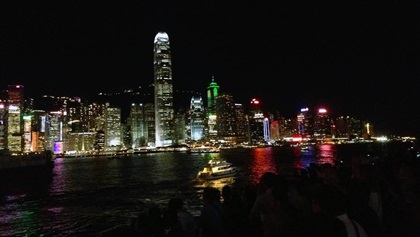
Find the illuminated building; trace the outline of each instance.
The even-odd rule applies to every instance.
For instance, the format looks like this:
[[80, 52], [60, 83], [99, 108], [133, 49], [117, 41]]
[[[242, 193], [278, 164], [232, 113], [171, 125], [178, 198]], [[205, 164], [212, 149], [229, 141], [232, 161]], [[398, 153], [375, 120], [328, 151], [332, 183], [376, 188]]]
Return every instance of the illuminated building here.
[[34, 150], [31, 145], [32, 145], [32, 129], [32, 117], [29, 115], [24, 115], [23, 118], [23, 152], [30, 152], [34, 151]]
[[147, 125], [146, 122], [145, 109], [143, 104], [137, 104], [133, 103], [131, 106], [130, 110], [130, 114], [127, 120], [128, 125], [130, 129], [131, 139], [131, 147], [134, 148], [142, 147], [147, 145], [148, 139], [147, 141], [148, 135]]
[[193, 96], [190, 103], [190, 139], [193, 141], [198, 141], [204, 139], [205, 135], [204, 133], [205, 129], [205, 117], [204, 104], [201, 96]]
[[281, 112], [277, 111], [273, 114], [271, 114], [269, 115], [270, 125], [270, 132], [271, 140], [274, 141], [280, 141], [285, 137], [290, 136], [290, 131], [289, 131], [286, 129], [287, 121], [280, 113]]
[[130, 133], [131, 139], [130, 144], [132, 148], [136, 148], [146, 146], [150, 146], [154, 145], [155, 139], [155, 116], [154, 107], [152, 103], [141, 104], [143, 103], [137, 104], [133, 103], [130, 110], [130, 114], [127, 120], [128, 125], [130, 129]]
[[54, 152], [55, 153], [61, 153], [60, 151], [56, 151], [57, 145], [55, 144], [61, 144], [63, 141], [63, 112], [61, 111], [50, 111], [48, 114], [46, 130], [47, 131], [46, 140], [46, 150], [50, 150]]
[[239, 143], [244, 142], [246, 141], [247, 129], [248, 128], [247, 123], [246, 117], [243, 104], [235, 103], [235, 108], [236, 118], [237, 142]]
[[279, 121], [277, 120], [275, 120], [271, 122], [270, 126], [270, 130], [271, 138], [273, 141], [277, 141], [281, 140], [280, 135], [280, 130], [279, 126], [280, 128]]
[[21, 85], [9, 85], [7, 92], [8, 97], [7, 99], [8, 105], [7, 128], [7, 148], [12, 152], [23, 152], [23, 142], [22, 138], [23, 134], [23, 115], [24, 107], [23, 109], [24, 101], [24, 87]]
[[46, 150], [46, 135], [47, 117], [48, 119], [47, 113], [43, 110], [33, 110], [32, 113], [33, 118], [32, 121], [32, 137], [31, 146], [34, 152], [35, 151], [42, 151]]
[[331, 135], [331, 127], [333, 124], [328, 112], [325, 108], [320, 108], [314, 118], [314, 136], [317, 138], [321, 138], [330, 137]]
[[147, 141], [148, 141], [147, 145], [150, 146], [154, 146], [155, 142], [155, 130], [156, 132], [155, 125], [155, 108], [153, 103], [147, 103], [144, 105], [146, 120], [146, 124], [148, 137]]
[[271, 138], [270, 133], [270, 124], [269, 119], [265, 117], [263, 120], [263, 135], [264, 133], [263, 137], [266, 142], [269, 142]]
[[[80, 117], [80, 121], [78, 120], [74, 121], [80, 123], [79, 129], [75, 130], [72, 130], [75, 132], [96, 131], [104, 131], [105, 127], [105, 112], [107, 108], [107, 104], [105, 103], [91, 103], [86, 105], [82, 104], [82, 111]], [[73, 118], [76, 119], [77, 117]]]
[[171, 56], [169, 37], [165, 32], [160, 32], [155, 36], [154, 43], [154, 93], [155, 115], [155, 146], [165, 146], [173, 144], [173, 135], [174, 131], [173, 124], [174, 113], [173, 102], [173, 84], [172, 79]]
[[266, 142], [265, 137], [266, 132], [264, 131], [266, 128], [264, 125], [264, 115], [261, 109], [260, 101], [255, 98], [251, 100], [250, 105], [249, 125], [250, 139], [251, 144], [258, 144], [262, 142]]
[[105, 147], [109, 149], [110, 150], [116, 150], [121, 147], [122, 143], [121, 142], [122, 136], [121, 131], [122, 133], [121, 124], [121, 109], [117, 107], [111, 107], [108, 102], [107, 105], [105, 112]]
[[216, 99], [219, 95], [219, 88], [218, 84], [214, 81], [214, 77], [212, 77], [212, 81], [207, 88], [207, 110], [206, 108], [207, 117], [208, 135], [209, 139], [214, 139], [216, 138], [218, 133], [216, 129], [216, 122], [217, 118], [216, 111]]
[[63, 123], [67, 125], [66, 127], [65, 125], [65, 134], [70, 133], [77, 133], [88, 132], [89, 129], [93, 129], [94, 127], [89, 126], [87, 119], [87, 113], [83, 113], [83, 111], [87, 111], [88, 110], [83, 110], [87, 107], [83, 104], [82, 104], [80, 99], [76, 98], [76, 100], [67, 100], [63, 107], [65, 112], [64, 114]]
[[173, 142], [175, 144], [185, 144], [186, 142], [187, 137], [186, 130], [186, 125], [185, 112], [182, 110], [181, 110], [174, 114], [174, 122], [173, 127], [174, 125]]
[[300, 112], [297, 116], [297, 133], [303, 137], [305, 138], [309, 138], [313, 136], [314, 131], [313, 130], [313, 116], [312, 114], [306, 106], [305, 108], [301, 108]]
[[6, 121], [7, 123], [7, 116], [6, 118], [7, 110], [6, 112], [7, 107], [5, 103], [0, 100], [0, 151], [6, 149], [7, 147], [7, 142], [6, 135], [7, 129], [6, 131], [7, 126]]
[[82, 153], [93, 151], [96, 140], [96, 133], [92, 132], [80, 132], [74, 133], [72, 132], [68, 134], [64, 151], [71, 154], [72, 153]]
[[217, 138], [234, 143], [238, 142], [237, 141], [238, 130], [236, 115], [236, 108], [232, 94], [223, 93], [216, 97], [216, 110], [217, 118], [216, 122], [217, 130]]
[[340, 116], [335, 119], [336, 131], [336, 137], [343, 137], [341, 138], [347, 137], [351, 139], [357, 138], [363, 136], [363, 126], [362, 121], [361, 121], [350, 116]]

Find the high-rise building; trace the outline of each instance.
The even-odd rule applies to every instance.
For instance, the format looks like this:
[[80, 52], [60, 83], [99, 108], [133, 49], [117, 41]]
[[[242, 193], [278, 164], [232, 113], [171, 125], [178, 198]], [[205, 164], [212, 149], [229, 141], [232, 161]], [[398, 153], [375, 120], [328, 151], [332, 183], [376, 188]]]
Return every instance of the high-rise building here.
[[205, 118], [204, 106], [203, 101], [201, 96], [193, 96], [190, 103], [190, 137], [192, 141], [197, 141], [201, 140], [205, 138], [205, 133], [204, 135], [205, 128], [204, 124]]
[[144, 106], [145, 117], [147, 132], [148, 137], [147, 138], [147, 146], [154, 146], [155, 142], [155, 124], [155, 108], [153, 103], [146, 103]]
[[314, 136], [321, 139], [327, 137], [331, 136], [331, 127], [333, 124], [330, 116], [328, 112], [325, 108], [320, 108], [314, 118], [314, 126], [313, 124], [314, 130]]
[[313, 135], [313, 116], [309, 109], [306, 107], [300, 109], [300, 113], [298, 113], [297, 118], [297, 123], [298, 121], [297, 127], [297, 133], [306, 139], [310, 139]]
[[141, 102], [140, 104], [132, 103], [130, 110], [130, 114], [127, 120], [127, 123], [130, 128], [131, 140], [131, 147], [134, 148], [142, 147], [147, 145], [148, 132], [147, 128], [145, 112], [145, 108], [143, 104]]
[[8, 97], [7, 99], [8, 105], [7, 128], [7, 147], [10, 151], [15, 152], [23, 152], [23, 142], [22, 138], [23, 134], [23, 128], [24, 96], [24, 87], [21, 85], [9, 85], [7, 92]]
[[264, 124], [264, 119], [265, 119], [259, 100], [255, 98], [251, 100], [250, 105], [249, 125], [250, 129], [250, 139], [251, 144], [258, 144], [266, 141], [267, 132], [265, 131], [267, 128]]
[[186, 121], [185, 116], [186, 118], [185, 111], [181, 109], [182, 110], [177, 111], [174, 116], [174, 128], [173, 141], [174, 145], [176, 145], [185, 144], [187, 139], [186, 130]]
[[246, 137], [248, 134], [248, 128], [246, 116], [245, 111], [243, 104], [235, 103], [236, 122], [237, 132], [237, 142], [240, 143], [245, 142], [247, 141]]
[[174, 113], [173, 98], [173, 84], [172, 79], [171, 56], [170, 44], [168, 35], [164, 32], [160, 32], [155, 36], [154, 43], [154, 93], [155, 115], [155, 146], [167, 146], [173, 144], [173, 135], [174, 131], [173, 124]]
[[351, 139], [352, 139], [363, 136], [364, 130], [362, 121], [357, 119], [350, 116], [340, 116], [335, 119], [336, 132], [335, 130], [335, 133], [336, 137], [347, 137]]
[[57, 148], [60, 147], [63, 142], [63, 112], [61, 111], [50, 111], [46, 122], [47, 123], [46, 128], [47, 133], [46, 138], [46, 150], [50, 150], [54, 152], [55, 154], [59, 154], [63, 152], [59, 149], [58, 151]]
[[216, 103], [217, 123], [216, 121], [217, 127], [217, 137], [219, 138], [233, 143], [237, 142], [238, 129], [237, 125], [236, 112], [236, 108], [233, 96], [227, 93], [223, 93], [216, 97]]
[[107, 102], [107, 107], [105, 113], [105, 145], [107, 149], [112, 150], [117, 150], [121, 147], [122, 143], [121, 124], [121, 108], [117, 107], [111, 107]]
[[212, 81], [207, 88], [207, 111], [206, 109], [207, 117], [208, 136], [210, 139], [214, 139], [217, 137], [216, 122], [217, 118], [216, 111], [216, 99], [219, 95], [219, 88], [218, 84], [214, 81], [214, 77], [212, 77]]
[[31, 146], [34, 152], [35, 151], [42, 151], [46, 150], [46, 136], [47, 132], [46, 127], [47, 123], [48, 113], [43, 110], [33, 110], [32, 113], [33, 118], [32, 121], [32, 136], [31, 141], [32, 145]]

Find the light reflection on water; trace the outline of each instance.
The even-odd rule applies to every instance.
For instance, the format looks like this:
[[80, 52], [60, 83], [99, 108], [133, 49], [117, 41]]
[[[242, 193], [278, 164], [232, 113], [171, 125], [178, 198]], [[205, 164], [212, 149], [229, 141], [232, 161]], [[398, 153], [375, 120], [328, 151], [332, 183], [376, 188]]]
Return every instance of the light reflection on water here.
[[[129, 156], [116, 160], [112, 160], [105, 157], [75, 158], [60, 158], [55, 160], [54, 175], [48, 182], [33, 182], [14, 189], [4, 191], [0, 200], [0, 232], [2, 236], [38, 236], [42, 235], [79, 236], [94, 236], [107, 229], [120, 224], [126, 224], [139, 213], [148, 209], [151, 205], [156, 204], [164, 208], [170, 198], [177, 196], [184, 200], [188, 209], [195, 215], [199, 215], [202, 206], [201, 193], [204, 187], [211, 186], [220, 189], [225, 185], [229, 185], [238, 190], [245, 185], [256, 185], [261, 175], [267, 171], [290, 174], [294, 170], [308, 167], [310, 163], [334, 163], [338, 155], [337, 149], [332, 145], [322, 145], [305, 150], [298, 148], [263, 148], [224, 150], [219, 153], [191, 154], [183, 153], [154, 153]], [[195, 178], [199, 170], [211, 159], [221, 157], [240, 168], [240, 173], [233, 178], [227, 178], [206, 182], [198, 182]]]
[[251, 156], [254, 158], [250, 161], [249, 165], [251, 171], [248, 177], [249, 182], [254, 185], [258, 183], [261, 175], [265, 172], [270, 172], [277, 173], [277, 171], [276, 166], [274, 161], [277, 157], [276, 158], [273, 154], [273, 149], [269, 148], [256, 148], [251, 151]]
[[318, 164], [322, 164], [327, 163], [333, 164], [335, 163], [334, 156], [336, 151], [334, 146], [325, 144], [322, 144], [317, 146], [318, 150]]

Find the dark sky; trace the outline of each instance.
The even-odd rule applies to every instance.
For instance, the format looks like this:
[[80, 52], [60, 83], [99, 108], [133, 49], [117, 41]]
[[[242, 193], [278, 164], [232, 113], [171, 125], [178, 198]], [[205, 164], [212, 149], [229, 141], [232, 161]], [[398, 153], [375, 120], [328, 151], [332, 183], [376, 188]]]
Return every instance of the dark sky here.
[[349, 115], [370, 121], [377, 130], [400, 135], [420, 135], [419, 91], [420, 23], [420, 3], [413, 1], [290, 1], [271, 3], [263, 1], [212, 1], [208, 0], [184, 1], [61, 1], [42, 3], [37, 1], [0, 1], [0, 84], [3, 89], [9, 84], [23, 84], [28, 95], [46, 94], [76, 96], [148, 85], [153, 82], [153, 40], [158, 31], [165, 31], [169, 35], [172, 53], [174, 89], [198, 91], [204, 95], [213, 74], [221, 90], [232, 94], [237, 102], [246, 104], [254, 97], [260, 98], [264, 107], [273, 112], [277, 110], [287, 117], [295, 116], [300, 107], [316, 108], [323, 105], [335, 115]]

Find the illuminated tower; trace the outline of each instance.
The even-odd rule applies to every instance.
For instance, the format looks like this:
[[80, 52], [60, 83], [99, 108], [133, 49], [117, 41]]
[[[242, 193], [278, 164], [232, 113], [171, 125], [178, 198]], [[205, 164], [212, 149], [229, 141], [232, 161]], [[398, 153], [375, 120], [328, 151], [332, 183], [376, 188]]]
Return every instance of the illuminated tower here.
[[24, 107], [23, 109], [24, 101], [24, 87], [21, 85], [9, 85], [7, 91], [8, 99], [7, 97], [8, 102], [7, 135], [7, 140], [6, 144], [8, 149], [13, 152], [22, 152], [23, 150], [22, 148], [23, 142], [22, 138], [23, 134], [23, 115]]
[[121, 138], [122, 138], [121, 133], [121, 108], [117, 107], [111, 107], [109, 103], [107, 103], [107, 106], [105, 112], [105, 145], [106, 147], [112, 149], [110, 150], [116, 149], [120, 146], [122, 145]]
[[310, 139], [313, 134], [313, 118], [312, 114], [306, 106], [305, 108], [301, 108], [300, 112], [297, 116], [297, 133], [306, 139]]
[[217, 127], [217, 138], [221, 139], [235, 143], [237, 142], [238, 126], [236, 115], [236, 108], [232, 94], [224, 93], [219, 95], [216, 99]]
[[191, 140], [196, 141], [202, 140], [204, 137], [204, 122], [205, 120], [203, 100], [202, 100], [201, 96], [193, 96], [190, 103], [190, 132]]
[[132, 148], [136, 148], [144, 146], [148, 145], [147, 144], [147, 136], [146, 119], [144, 106], [142, 103], [138, 104], [132, 103], [130, 111], [130, 114], [127, 120], [130, 128], [131, 137], [131, 141], [130, 143]]
[[253, 144], [258, 144], [262, 142], [266, 141], [268, 135], [270, 134], [265, 130], [268, 129], [264, 124], [265, 122], [265, 118], [263, 113], [261, 109], [260, 101], [255, 98], [251, 100], [250, 105], [249, 125], [250, 129], [250, 142]]
[[317, 138], [322, 139], [326, 137], [331, 136], [331, 131], [332, 121], [327, 110], [324, 108], [320, 108], [314, 118], [314, 126], [313, 124], [314, 130], [314, 136]]
[[214, 139], [217, 135], [216, 124], [216, 99], [219, 95], [219, 87], [215, 81], [214, 83], [214, 77], [212, 77], [212, 81], [207, 88], [207, 119], [208, 131], [208, 135], [210, 139]]
[[160, 32], [155, 36], [154, 43], [154, 93], [155, 115], [155, 146], [165, 146], [173, 144], [173, 135], [174, 131], [173, 124], [174, 113], [173, 102], [173, 89], [170, 46], [168, 35], [164, 32]]
[[48, 115], [47, 122], [46, 121], [47, 125], [46, 131], [47, 129], [46, 140], [46, 150], [50, 150], [57, 154], [62, 152], [63, 130], [63, 111], [50, 111]]

